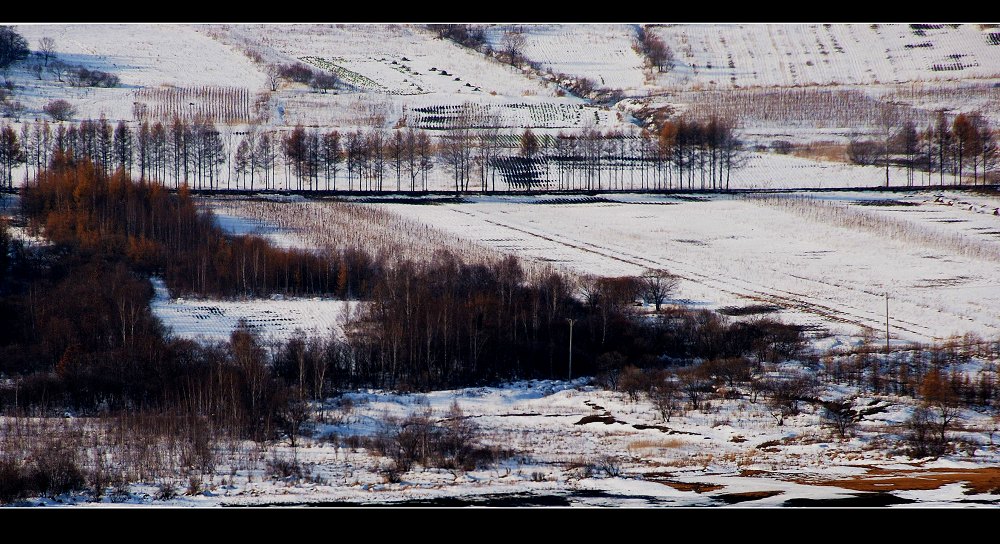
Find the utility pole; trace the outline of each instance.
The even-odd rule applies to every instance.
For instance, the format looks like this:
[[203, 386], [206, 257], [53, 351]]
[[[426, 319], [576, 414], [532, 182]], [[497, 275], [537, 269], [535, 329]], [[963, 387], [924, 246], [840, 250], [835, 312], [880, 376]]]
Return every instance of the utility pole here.
[[886, 311], [886, 353], [888, 354], [890, 350], [890, 346], [889, 344], [890, 340], [889, 325], [889, 305], [888, 292], [885, 293]]
[[568, 379], [572, 380], [572, 348], [573, 326], [575, 322], [575, 319], [565, 318], [569, 325], [569, 348], [568, 359], [569, 363], [568, 370]]

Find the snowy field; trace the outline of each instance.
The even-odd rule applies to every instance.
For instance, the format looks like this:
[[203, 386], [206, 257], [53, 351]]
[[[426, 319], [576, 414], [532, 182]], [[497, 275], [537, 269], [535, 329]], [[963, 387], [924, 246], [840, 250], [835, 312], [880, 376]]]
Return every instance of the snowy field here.
[[[838, 335], [858, 336], [864, 329], [885, 329], [885, 293], [889, 293], [893, 338], [926, 342], [971, 332], [993, 338], [1000, 326], [1000, 281], [997, 277], [999, 217], [991, 214], [1000, 203], [995, 197], [946, 196], [941, 203], [933, 192], [898, 196], [899, 206], [864, 206], [865, 201], [889, 198], [877, 193], [839, 194], [822, 196], [836, 201], [812, 213], [771, 200], [690, 196], [607, 196], [604, 201], [573, 204], [545, 204], [543, 196], [535, 201], [503, 198], [470, 198], [466, 203], [423, 206], [384, 204], [389, 210], [490, 247], [578, 272], [605, 275], [637, 274], [647, 267], [662, 267], [682, 276], [677, 301], [696, 307], [714, 308], [762, 303], [781, 305], [780, 317]], [[837, 206], [846, 206], [863, 218], [890, 216], [893, 222], [884, 228], [844, 225], [835, 219]], [[885, 235], [898, 230], [912, 235]], [[971, 201], [966, 206], [954, 205], [958, 200]]]
[[[121, 86], [113, 89], [71, 87], [45, 70], [40, 80], [22, 62], [10, 72], [18, 83], [17, 97], [27, 108], [26, 116], [41, 117], [41, 105], [53, 98], [66, 98], [79, 108], [79, 117], [133, 120], [134, 102], [147, 102], [150, 89], [237, 88], [269, 96], [270, 125], [287, 126], [298, 124], [344, 127], [372, 126], [373, 115], [386, 128], [418, 120], [420, 109], [471, 103], [498, 110], [502, 117], [522, 113], [514, 105], [586, 107], [584, 122], [600, 111], [595, 124], [609, 130], [626, 120], [571, 96], [560, 96], [556, 84], [443, 39], [420, 25], [377, 24], [295, 25], [253, 24], [207, 25], [139, 24], [24, 24], [17, 27], [34, 49], [43, 36], [55, 39], [57, 59], [70, 65], [109, 71], [121, 77]], [[629, 97], [658, 96], [681, 91], [740, 88], [856, 88], [902, 102], [920, 101], [926, 109], [961, 109], [989, 90], [984, 88], [958, 100], [939, 90], [927, 97], [923, 85], [990, 83], [1000, 78], [1000, 30], [987, 25], [901, 25], [819, 24], [653, 25], [650, 30], [664, 40], [675, 52], [676, 67], [666, 74], [648, 70], [632, 47], [635, 25], [588, 24], [538, 25], [524, 25], [524, 56], [556, 72], [593, 79], [600, 87], [624, 90]], [[265, 73], [265, 65], [300, 62], [337, 74], [350, 88], [323, 94], [286, 80], [271, 94]], [[505, 25], [489, 25], [487, 41], [499, 47]], [[580, 128], [584, 125], [564, 122], [560, 127]]]
[[[552, 266], [577, 274], [635, 275], [647, 268], [665, 268], [683, 277], [673, 302], [696, 308], [716, 309], [761, 304], [779, 306], [777, 317], [810, 327], [820, 347], [836, 347], [854, 343], [868, 331], [884, 331], [886, 292], [890, 303], [890, 335], [898, 342], [931, 342], [971, 333], [994, 339], [1000, 326], [1000, 283], [994, 271], [1000, 260], [1000, 198], [956, 191], [903, 193], [860, 192], [806, 193], [805, 198], [619, 194], [600, 198], [547, 196], [467, 197], [460, 202], [441, 201], [432, 206], [408, 203], [350, 204], [311, 201], [280, 204], [294, 207], [293, 213], [275, 215], [274, 204], [234, 201], [216, 206], [217, 216], [228, 231], [261, 233], [284, 247], [321, 247], [342, 242], [397, 254], [433, 255], [428, 241], [471, 255], [513, 254], [528, 260], [532, 268]], [[391, 236], [373, 236], [365, 221], [394, 229]], [[346, 230], [335, 218], [350, 211], [358, 226]], [[263, 217], [301, 219], [280, 228]], [[348, 230], [369, 234], [349, 237]]]
[[[215, 475], [203, 476], [203, 492], [154, 502], [158, 481], [132, 485], [123, 504], [106, 497], [95, 506], [142, 505], [191, 506], [341, 504], [620, 506], [764, 506], [845, 505], [998, 506], [997, 419], [966, 410], [953, 434], [962, 448], [938, 460], [908, 458], [899, 443], [914, 402], [891, 396], [861, 396], [852, 400], [867, 410], [854, 437], [842, 440], [821, 424], [819, 406], [807, 405], [779, 426], [764, 401], [719, 400], [664, 421], [647, 398], [635, 401], [582, 380], [530, 382], [418, 394], [358, 390], [324, 401], [297, 448], [284, 441], [219, 452]], [[729, 182], [731, 189], [858, 187], [858, 191], [805, 193], [799, 198], [719, 195], [475, 196], [425, 205], [404, 202], [343, 204], [294, 198], [272, 204], [292, 207], [298, 220], [279, 222], [238, 201], [205, 202], [230, 234], [258, 234], [283, 247], [324, 249], [350, 243], [410, 258], [444, 246], [471, 256], [514, 254], [529, 261], [528, 268], [554, 266], [574, 274], [629, 275], [657, 266], [682, 277], [671, 304], [718, 310], [764, 305], [782, 308], [768, 316], [806, 326], [814, 348], [847, 348], [885, 327], [887, 294], [893, 343], [939, 341], [970, 332], [995, 341], [1000, 327], [1000, 197], [934, 188], [910, 194], [861, 191], [885, 183], [885, 170], [755, 151]], [[30, 121], [51, 98], [68, 98], [84, 117], [134, 120], [133, 103], [149, 89], [233, 88], [269, 95], [267, 127], [304, 125], [343, 129], [432, 125], [442, 112], [463, 104], [511, 129], [531, 127], [546, 135], [564, 129], [631, 127], [628, 117], [557, 92], [556, 85], [444, 40], [416, 25], [17, 25], [33, 48], [44, 35], [55, 39], [59, 59], [121, 76], [118, 89], [76, 88], [18, 67], [12, 70]], [[985, 26], [827, 25], [660, 25], [651, 29], [675, 50], [678, 67], [649, 81], [641, 59], [631, 48], [630, 25], [526, 25], [525, 55], [545, 68], [667, 101], [705, 89], [850, 86], [929, 109], [983, 104], [1000, 111], [984, 92], [948, 96], [946, 84], [992, 84], [1000, 78], [1000, 29]], [[179, 337], [206, 342], [226, 341], [241, 320], [273, 342], [304, 335], [338, 336], [361, 303], [319, 298], [200, 300], [172, 297], [161, 280], [154, 278], [153, 312]], [[440, 421], [456, 403], [486, 445], [510, 449], [510, 456], [495, 466], [463, 472], [416, 467], [393, 482], [385, 474], [390, 462], [357, 445], [385, 428], [387, 419], [422, 412]], [[262, 64], [247, 55], [256, 52], [265, 63], [303, 62], [339, 74], [352, 88], [324, 94], [285, 81], [271, 94]], [[831, 140], [841, 144], [857, 135], [846, 127], [743, 127], [754, 142]], [[303, 478], [284, 477], [268, 465], [280, 457], [300, 464]], [[452, 190], [451, 172], [440, 164], [431, 172], [431, 190]], [[855, 389], [829, 385], [819, 395], [825, 400], [853, 398]], [[337, 220], [336, 206], [356, 206], [362, 213]], [[891, 169], [892, 185], [903, 185], [905, 172]], [[33, 504], [92, 503], [38, 498]]]
[[[424, 121], [436, 109], [471, 104], [482, 113], [499, 116], [503, 124], [520, 127], [580, 127], [595, 115], [602, 126], [616, 126], [621, 122], [606, 110], [587, 106], [578, 98], [557, 96], [555, 85], [540, 78], [528, 77], [519, 70], [437, 37], [434, 33], [418, 25], [339, 25], [225, 25], [204, 27], [202, 31], [236, 48], [254, 48], [270, 61], [284, 63], [299, 61], [336, 74], [352, 88], [344, 92], [321, 94], [306, 91], [304, 87], [285, 83], [272, 100], [272, 106], [277, 115], [272, 121], [289, 126], [299, 122], [309, 125], [338, 126], [342, 128], [381, 126], [387, 128], [405, 125], [433, 128]], [[578, 116], [578, 108], [583, 108], [585, 115]]]
[[[632, 49], [636, 25], [616, 24], [530, 24], [516, 26], [524, 33], [525, 43], [522, 53], [526, 58], [541, 64], [543, 69], [576, 77], [586, 77], [602, 88], [622, 89], [632, 93], [651, 90], [643, 88], [646, 83], [643, 71], [644, 59]], [[509, 25], [495, 25], [488, 28], [486, 34], [488, 43], [496, 50], [503, 50], [503, 35]]]
[[949, 81], [1000, 77], [1000, 57], [997, 53], [998, 45], [990, 36], [1000, 30], [983, 25], [924, 25], [932, 28], [901, 24], [868, 25], [864, 24], [752, 24], [696, 25], [657, 25], [651, 30], [673, 49], [678, 64], [672, 72], [659, 76], [657, 83], [666, 88], [721, 88], [732, 87], [899, 83], [915, 81]]
[[268, 299], [245, 299], [227, 300], [172, 298], [162, 280], [154, 277], [153, 282], [155, 294], [151, 307], [152, 311], [170, 330], [175, 337], [191, 339], [209, 343], [228, 341], [232, 333], [242, 321], [268, 341], [286, 341], [294, 337], [342, 337], [344, 324], [359, 307], [359, 302], [322, 298], [299, 298], [276, 295]]
[[34, 51], [41, 37], [54, 38], [56, 58], [70, 65], [105, 71], [119, 76], [122, 84], [116, 88], [78, 88], [57, 82], [55, 77], [46, 72], [40, 81], [23, 66], [12, 71], [22, 86], [16, 97], [28, 108], [29, 118], [41, 117], [41, 107], [52, 98], [65, 98], [78, 108], [78, 118], [99, 118], [103, 112], [110, 120], [132, 120], [136, 93], [145, 88], [241, 87], [256, 92], [265, 88], [265, 76], [261, 69], [241, 53], [198, 32], [196, 26], [159, 24], [153, 25], [131, 24], [61, 24], [57, 25], [24, 24], [16, 26]]
[[[836, 439], [809, 405], [779, 428], [764, 404], [745, 400], [715, 401], [708, 407], [663, 421], [647, 401], [631, 402], [624, 394], [605, 391], [580, 381], [536, 381], [422, 394], [393, 394], [377, 391], [353, 392], [324, 404], [295, 449], [284, 442], [231, 455], [240, 461], [219, 459], [215, 476], [201, 476], [201, 492], [184, 496], [186, 482], [179, 482], [179, 497], [165, 501], [152, 499], [158, 488], [152, 483], [131, 485], [127, 497], [105, 498], [99, 504], [39, 498], [31, 504], [106, 506], [143, 505], [190, 506], [337, 505], [538, 506], [712, 506], [755, 507], [843, 505], [996, 506], [1000, 500], [990, 486], [996, 484], [998, 453], [989, 438], [990, 420], [970, 412], [963, 414], [963, 438], [979, 445], [939, 460], [911, 459], [895, 451], [893, 436], [912, 408], [891, 397], [859, 398], [855, 402], [870, 408], [852, 439]], [[355, 445], [384, 429], [387, 418], [421, 414], [440, 422], [455, 403], [484, 445], [505, 447], [511, 455], [493, 467], [464, 471], [416, 467], [389, 483], [384, 472], [390, 461]], [[287, 477], [265, 467], [279, 455], [296, 460], [304, 477]]]

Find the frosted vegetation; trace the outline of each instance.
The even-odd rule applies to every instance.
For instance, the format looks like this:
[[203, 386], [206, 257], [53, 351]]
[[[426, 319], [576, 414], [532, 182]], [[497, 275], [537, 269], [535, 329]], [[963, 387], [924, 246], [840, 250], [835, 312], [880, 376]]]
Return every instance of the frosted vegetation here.
[[30, 50], [3, 67], [0, 95], [0, 415], [0, 503], [18, 505], [170, 505], [799, 506], [998, 505], [1000, 241], [996, 127], [1000, 120], [1000, 30], [994, 25], [382, 25], [235, 25], [18, 25]]

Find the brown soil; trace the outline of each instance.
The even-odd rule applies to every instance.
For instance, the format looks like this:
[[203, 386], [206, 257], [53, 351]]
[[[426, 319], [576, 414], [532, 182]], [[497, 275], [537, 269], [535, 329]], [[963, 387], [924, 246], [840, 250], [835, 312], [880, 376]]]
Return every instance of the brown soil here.
[[577, 423], [576, 421], [575, 425], [580, 425], [599, 422], [604, 424], [623, 423], [616, 420], [613, 416], [607, 415], [587, 415], [582, 418]]
[[655, 429], [670, 435], [677, 434], [697, 436], [701, 436], [697, 433], [684, 431], [680, 431], [672, 429], [671, 428], [659, 425], [633, 424], [633, 428], [640, 430]]
[[750, 501], [758, 500], [778, 495], [782, 493], [782, 491], [774, 490], [769, 491], [755, 491], [734, 493], [730, 493], [714, 495], [713, 497], [729, 504], [733, 504]]
[[950, 483], [962, 482], [970, 493], [983, 493], [1000, 494], [1000, 466], [972, 469], [924, 469], [896, 471], [875, 468], [869, 469], [868, 475], [839, 480], [813, 481], [804, 481], [799, 483], [833, 486], [858, 491], [930, 490], [937, 489]]
[[657, 483], [669, 486], [680, 491], [693, 491], [700, 494], [724, 489], [725, 485], [720, 485], [701, 482], [681, 482], [670, 479], [674, 476], [669, 472], [651, 472], [643, 474], [644, 480]]

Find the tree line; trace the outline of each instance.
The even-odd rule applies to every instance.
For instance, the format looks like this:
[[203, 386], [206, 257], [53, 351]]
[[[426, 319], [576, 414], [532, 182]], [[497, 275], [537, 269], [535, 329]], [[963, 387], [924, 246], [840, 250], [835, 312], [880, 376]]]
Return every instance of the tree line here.
[[[582, 285], [556, 271], [529, 277], [515, 258], [469, 262], [446, 250], [431, 262], [394, 261], [390, 255], [372, 256], [362, 249], [309, 251], [276, 248], [256, 236], [226, 236], [207, 213], [197, 211], [186, 189], [172, 195], [156, 182], [133, 182], [121, 170], [105, 175], [91, 160], [57, 152], [50, 166], [22, 191], [22, 210], [29, 231], [43, 233], [52, 244], [26, 247], [5, 232], [0, 292], [2, 373], [18, 377], [15, 390], [3, 388], [3, 406], [68, 405], [79, 408], [182, 405], [249, 434], [268, 417], [265, 429], [276, 430], [280, 417], [277, 399], [289, 396], [286, 386], [297, 388], [289, 398], [321, 397], [341, 388], [364, 386], [429, 389], [519, 378], [563, 376], [569, 335], [566, 318], [578, 321], [573, 344], [576, 373], [592, 373], [608, 361], [631, 360], [650, 365], [662, 364], [663, 357], [694, 358], [749, 354], [775, 342], [796, 344], [801, 331], [778, 323], [730, 324], [706, 313], [671, 309], [648, 319], [634, 309], [637, 298], [661, 305], [672, 283], [669, 274], [652, 272], [645, 278], [589, 278]], [[173, 292], [209, 296], [286, 294], [335, 296], [364, 300], [364, 312], [346, 326], [346, 338], [305, 339], [268, 347], [250, 328], [239, 329], [225, 346], [201, 346], [171, 337], [151, 312], [149, 274], [162, 275]]]
[[[113, 126], [107, 119], [51, 124], [47, 120], [22, 124], [19, 131], [8, 125], [0, 126], [0, 184], [12, 189], [15, 169], [23, 164], [25, 182], [42, 169], [55, 153], [90, 158], [104, 175], [119, 169], [143, 182], [154, 180], [175, 188], [185, 184], [194, 189], [276, 190], [283, 175], [284, 188], [302, 191], [426, 192], [432, 169], [441, 167], [452, 179], [455, 192], [518, 190], [729, 190], [732, 173], [747, 164], [747, 150], [731, 120], [713, 115], [703, 120], [681, 117], [667, 120], [654, 130], [628, 132], [587, 128], [579, 132], [537, 136], [530, 128], [518, 134], [502, 132], [499, 128], [471, 128], [471, 121], [432, 139], [428, 131], [411, 128], [328, 131], [298, 125], [288, 131], [250, 129], [232, 134], [238, 138], [230, 150], [231, 136], [226, 139], [211, 118], [197, 115], [190, 121], [176, 117], [169, 123], [142, 121], [135, 130], [122, 120]], [[917, 172], [926, 172], [929, 185], [935, 172], [941, 185], [947, 176], [961, 185], [971, 172], [973, 185], [988, 183], [997, 165], [997, 138], [989, 122], [979, 113], [959, 114], [951, 120], [942, 112], [935, 123], [919, 130], [912, 121], [885, 120], [878, 139], [854, 139], [847, 147], [848, 159], [857, 164], [883, 166], [890, 186], [890, 165], [906, 168], [906, 186], [915, 185]]]
[[[631, 396], [649, 394], [666, 418], [683, 408], [683, 398], [696, 410], [708, 398], [761, 394], [779, 424], [803, 403], [815, 402], [815, 380], [802, 373], [776, 372], [779, 364], [793, 358], [820, 370], [820, 379], [858, 384], [877, 392], [917, 395], [930, 407], [912, 425], [927, 441], [948, 431], [961, 402], [995, 402], [998, 390], [988, 374], [973, 381], [945, 366], [976, 354], [954, 346], [914, 353], [913, 358], [878, 358], [875, 349], [821, 359], [804, 351], [803, 329], [766, 318], [731, 320], [715, 312], [667, 306], [676, 279], [666, 271], [650, 270], [638, 277], [573, 277], [554, 272], [527, 274], [516, 258], [469, 260], [445, 250], [434, 260], [416, 262], [365, 253], [303, 252], [275, 248], [256, 237], [224, 235], [206, 213], [198, 211], [185, 190], [170, 194], [158, 182], [133, 182], [120, 170], [107, 176], [91, 161], [57, 153], [49, 167], [21, 192], [27, 230], [43, 232], [53, 243], [28, 246], [13, 238], [5, 225], [0, 231], [0, 369], [9, 379], [0, 388], [0, 405], [5, 412], [45, 414], [69, 408], [85, 413], [168, 415], [194, 434], [265, 440], [284, 435], [293, 438], [308, 415], [307, 402], [355, 387], [381, 387], [402, 390], [468, 386], [522, 378], [558, 378], [569, 375], [568, 356], [572, 336], [573, 376], [594, 375]], [[277, 292], [357, 298], [364, 301], [361, 313], [345, 324], [344, 337], [298, 337], [282, 342], [265, 342], [256, 330], [241, 324], [226, 342], [205, 345], [173, 337], [150, 311], [150, 274], [163, 275], [172, 290], [207, 296]], [[253, 249], [269, 271], [266, 282], [254, 282]], [[640, 301], [656, 306], [652, 314], [640, 308]]]
[[23, 189], [21, 207], [31, 231], [40, 231], [56, 245], [112, 254], [128, 260], [138, 272], [161, 274], [169, 286], [177, 293], [207, 296], [261, 296], [277, 293], [296, 295], [323, 293], [355, 297], [365, 292], [366, 278], [371, 275], [372, 258], [358, 249], [329, 249], [321, 253], [295, 249], [278, 249], [256, 236], [231, 237], [225, 234], [209, 212], [199, 211], [185, 185], [173, 195], [157, 182], [132, 182], [121, 168], [108, 175], [90, 160], [57, 151], [51, 168], [42, 170], [33, 182]]
[[113, 125], [106, 119], [54, 124], [44, 121], [22, 124], [19, 132], [9, 125], [0, 126], [0, 173], [4, 187], [13, 188], [13, 170], [23, 163], [25, 182], [44, 167], [55, 153], [90, 159], [104, 176], [119, 169], [142, 182], [157, 181], [176, 189], [185, 184], [194, 189], [275, 190], [282, 171], [287, 187], [297, 190], [396, 191], [428, 191], [428, 176], [436, 166], [442, 167], [452, 176], [456, 193], [472, 190], [490, 191], [505, 190], [566, 189], [601, 190], [611, 189], [728, 188], [731, 171], [744, 165], [742, 145], [731, 122], [714, 117], [702, 123], [683, 119], [668, 122], [657, 132], [628, 133], [587, 129], [580, 133], [538, 137], [529, 128], [520, 134], [505, 134], [496, 128], [473, 129], [463, 125], [433, 139], [427, 131], [412, 128], [329, 131], [298, 125], [288, 131], [260, 130], [255, 126], [234, 134], [238, 139], [231, 148], [211, 117], [197, 115], [190, 121], [177, 117], [170, 123], [142, 121], [135, 129], [122, 120]]
[[885, 119], [881, 127], [879, 139], [856, 139], [851, 141], [847, 150], [849, 158], [856, 164], [884, 166], [886, 174], [886, 186], [890, 183], [889, 168], [892, 164], [906, 169], [906, 186], [916, 185], [916, 172], [926, 173], [925, 184], [931, 185], [936, 171], [939, 185], [944, 185], [946, 174], [961, 186], [971, 170], [973, 185], [989, 183], [989, 175], [997, 168], [998, 150], [996, 132], [985, 117], [978, 112], [960, 113], [951, 118], [943, 112], [939, 112], [935, 121], [922, 128], [918, 127], [914, 121], [907, 119], [900, 122], [895, 118]]

